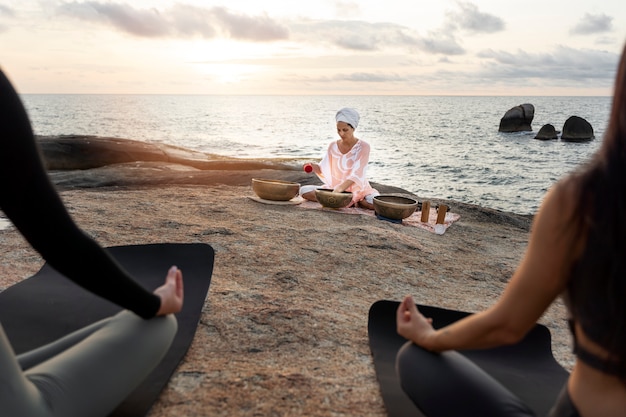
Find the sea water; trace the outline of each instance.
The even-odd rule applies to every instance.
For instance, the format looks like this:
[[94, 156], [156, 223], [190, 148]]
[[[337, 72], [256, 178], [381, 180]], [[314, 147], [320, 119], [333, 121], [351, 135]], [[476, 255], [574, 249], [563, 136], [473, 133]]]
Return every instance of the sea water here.
[[[337, 139], [334, 115], [339, 108], [349, 106], [357, 109], [362, 116], [355, 135], [371, 144], [369, 176], [372, 181], [403, 188], [424, 198], [449, 199], [521, 214], [535, 214], [549, 186], [588, 159], [599, 147], [607, 123], [611, 101], [610, 97], [511, 97], [419, 96], [222, 96], [200, 95], [22, 95], [36, 135], [91, 135], [116, 137], [176, 145], [204, 152], [242, 158], [262, 158], [319, 160], [331, 140]], [[584, 118], [593, 125], [596, 140], [579, 143], [535, 140], [534, 136], [543, 124], [551, 124], [560, 131], [567, 118], [574, 115]], [[533, 132], [513, 133], [498, 133], [499, 121], [507, 110], [522, 103], [534, 104]]]

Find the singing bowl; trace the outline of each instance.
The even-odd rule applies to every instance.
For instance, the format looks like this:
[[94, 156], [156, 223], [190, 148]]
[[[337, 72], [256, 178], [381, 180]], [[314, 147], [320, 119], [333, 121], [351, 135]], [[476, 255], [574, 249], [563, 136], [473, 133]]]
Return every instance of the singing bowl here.
[[253, 190], [261, 199], [277, 201], [288, 201], [298, 195], [300, 187], [299, 183], [280, 180], [270, 179], [252, 178], [252, 186]]
[[391, 219], [397, 220], [401, 220], [410, 216], [415, 212], [418, 206], [418, 201], [414, 199], [406, 197], [389, 195], [380, 195], [374, 197], [373, 202], [375, 212], [381, 216]]
[[341, 208], [345, 207], [349, 205], [352, 199], [352, 192], [335, 192], [329, 189], [316, 189], [315, 192], [317, 200], [322, 206], [329, 208]]

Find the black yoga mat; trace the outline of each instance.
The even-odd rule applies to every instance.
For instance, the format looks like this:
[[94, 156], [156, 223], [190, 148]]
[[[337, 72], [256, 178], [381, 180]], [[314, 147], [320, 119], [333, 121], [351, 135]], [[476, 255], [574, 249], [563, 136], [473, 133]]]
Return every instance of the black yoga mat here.
[[[545, 326], [537, 324], [524, 339], [515, 345], [483, 350], [468, 350], [459, 352], [470, 359], [524, 401], [539, 416], [546, 415], [554, 403], [568, 376], [568, 372], [558, 364], [551, 353], [551, 338], [549, 330]], [[396, 353], [407, 340], [396, 333], [396, 311], [400, 302], [395, 301], [381, 300], [376, 302], [370, 307], [368, 323], [369, 340], [375, 368], [385, 406], [390, 417], [425, 417], [402, 390], [395, 369]], [[418, 309], [427, 317], [432, 317], [434, 328], [439, 328], [461, 319], [471, 313], [444, 309], [430, 306], [418, 305]]]
[[[112, 247], [107, 249], [118, 262], [125, 268], [147, 289], [152, 290], [163, 284], [169, 266], [176, 265], [182, 270], [184, 283], [184, 308], [177, 316], [178, 331], [170, 349], [161, 363], [137, 389], [112, 413], [109, 417], [137, 417], [146, 415], [187, 351], [193, 339], [210, 285], [214, 258], [214, 252], [211, 246], [204, 244], [164, 244], [156, 244]], [[0, 321], [16, 353], [21, 353], [55, 340], [68, 333], [120, 311], [119, 307], [88, 292], [62, 276], [46, 264], [33, 276], [24, 280], [0, 293]]]

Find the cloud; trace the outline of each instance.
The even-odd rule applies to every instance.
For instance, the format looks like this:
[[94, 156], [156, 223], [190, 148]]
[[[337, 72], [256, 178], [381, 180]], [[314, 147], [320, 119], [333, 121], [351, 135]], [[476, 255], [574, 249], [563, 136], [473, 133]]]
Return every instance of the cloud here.
[[603, 14], [598, 14], [594, 15], [587, 13], [585, 13], [584, 17], [580, 19], [578, 23], [570, 30], [570, 34], [585, 35], [593, 34], [610, 32], [612, 28], [613, 17]]
[[240, 14], [233, 14], [223, 8], [212, 8], [211, 13], [215, 19], [218, 26], [227, 31], [231, 38], [242, 40], [270, 41], [287, 39], [289, 35], [288, 30], [283, 26], [276, 23], [266, 15], [262, 16], [252, 17]]
[[172, 37], [179, 38], [187, 38], [197, 36], [209, 39], [219, 35], [239, 40], [256, 41], [260, 42], [287, 39], [289, 35], [288, 30], [271, 19], [267, 16], [251, 16], [233, 13], [222, 7], [204, 8], [182, 4], [178, 4], [161, 12], [157, 8], [137, 9], [127, 4], [115, 3], [92, 2], [70, 2], [64, 3], [57, 8], [57, 12], [61, 15], [80, 20], [110, 26], [120, 31], [134, 36], [152, 38]]
[[361, 21], [323, 20], [297, 20], [288, 24], [292, 35], [292, 40], [309, 44], [329, 44], [338, 48], [357, 51], [375, 51], [392, 48], [405, 48], [409, 45], [415, 45], [418, 40], [417, 36], [404, 26], [388, 23], [372, 23]]
[[337, 74], [332, 77], [332, 81], [345, 81], [356, 82], [377, 83], [396, 82], [401, 81], [405, 81], [405, 78], [395, 74], [372, 73], [362, 72], [356, 72], [348, 74]]
[[480, 12], [477, 6], [471, 3], [458, 1], [457, 4], [460, 9], [459, 11], [446, 13], [448, 25], [457, 27], [460, 29], [475, 33], [493, 33], [503, 31], [505, 27], [504, 21], [498, 17], [484, 12]]
[[344, 17], [353, 17], [360, 14], [360, 7], [358, 3], [353, 1], [345, 1], [339, 0], [334, 3], [337, 16]]
[[[15, 16], [15, 11], [7, 6], [5, 6], [0, 4], [0, 19], [7, 17], [11, 18]], [[4, 25], [0, 23], [0, 33], [7, 31], [7, 27]]]
[[529, 79], [551, 79], [569, 82], [573, 85], [594, 80], [595, 85], [609, 86], [612, 84], [619, 59], [619, 54], [595, 50], [579, 50], [564, 46], [559, 46], [551, 53], [538, 53], [534, 54], [523, 51], [512, 52], [487, 50], [479, 53], [477, 57], [485, 59], [483, 68], [480, 72], [482, 76], [494, 79], [506, 79], [517, 85]]
[[7, 6], [0, 4], [0, 17], [13, 17], [16, 15], [15, 14], [14, 10]]
[[340, 73], [333, 75], [316, 77], [293, 73], [284, 77], [282, 81], [289, 83], [300, 85], [316, 85], [316, 89], [320, 91], [323, 89], [335, 89], [341, 85], [344, 89], [348, 85], [353, 85], [349, 88], [361, 89], [363, 84], [376, 85], [385, 85], [390, 83], [405, 82], [409, 79], [396, 74], [389, 74], [381, 72], [354, 72], [350, 73]]
[[421, 38], [419, 41], [420, 50], [433, 54], [454, 55], [460, 55], [465, 54], [465, 50], [457, 41], [453, 36], [434, 32], [428, 37]]
[[502, 19], [493, 15], [481, 12], [476, 5], [466, 2], [458, 1], [459, 11], [446, 11], [446, 18], [441, 28], [430, 32], [427, 36], [420, 37], [417, 43], [420, 50], [432, 54], [439, 54], [448, 56], [453, 55], [463, 55], [467, 52], [457, 39], [457, 32], [462, 30], [472, 33], [494, 33], [504, 30], [505, 25]]
[[341, 49], [360, 52], [368, 52], [383, 51], [387, 53], [393, 50], [401, 50], [405, 53], [410, 53], [417, 50], [431, 54], [460, 55], [465, 53], [464, 49], [459, 45], [455, 38], [441, 31], [432, 32], [426, 36], [422, 36], [406, 26], [390, 23], [371, 23], [362, 21], [316, 20], [301, 20], [292, 22], [289, 26], [292, 34], [292, 40], [312, 44], [328, 44]]

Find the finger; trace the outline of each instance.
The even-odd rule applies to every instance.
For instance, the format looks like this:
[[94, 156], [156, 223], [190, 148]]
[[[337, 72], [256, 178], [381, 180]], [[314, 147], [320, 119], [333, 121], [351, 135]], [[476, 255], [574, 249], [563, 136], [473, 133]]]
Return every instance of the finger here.
[[403, 300], [398, 307], [396, 311], [396, 319], [398, 322], [402, 322], [409, 321], [411, 318], [411, 314], [406, 307], [404, 300]]
[[405, 301], [401, 302], [397, 309], [396, 314], [396, 320], [398, 323], [406, 321], [406, 314], [405, 316], [406, 309], [404, 306], [404, 302]]
[[169, 270], [168, 271], [166, 278], [166, 281], [173, 282], [175, 282], [178, 272], [178, 268], [175, 266], [171, 266]]
[[402, 302], [402, 306], [403, 304], [405, 310], [409, 311], [413, 309], [413, 308], [417, 308], [415, 306], [415, 304], [411, 295], [406, 295], [403, 300]]
[[178, 270], [177, 269], [176, 280], [176, 294], [178, 298], [182, 299], [184, 294], [184, 288], [182, 271]]

